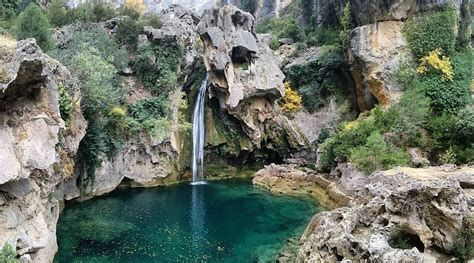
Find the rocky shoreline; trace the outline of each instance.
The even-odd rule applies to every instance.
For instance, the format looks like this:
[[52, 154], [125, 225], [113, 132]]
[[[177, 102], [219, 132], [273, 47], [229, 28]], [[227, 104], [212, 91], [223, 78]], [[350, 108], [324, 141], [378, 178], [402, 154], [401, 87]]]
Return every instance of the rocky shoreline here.
[[[312, 189], [324, 189], [315, 200], [321, 200], [321, 194], [327, 195], [322, 200], [329, 199], [342, 207], [316, 214], [311, 221], [300, 240], [301, 245], [296, 256], [298, 262], [337, 262], [343, 260], [361, 260], [399, 262], [445, 262], [454, 258], [452, 253], [456, 246], [465, 221], [472, 220], [474, 213], [473, 205], [474, 199], [471, 190], [474, 178], [474, 168], [469, 166], [463, 167], [448, 166], [424, 168], [395, 168], [389, 171], [377, 172], [367, 176], [347, 164], [339, 166], [331, 176], [304, 172], [293, 166], [271, 164], [257, 172], [253, 180], [254, 184], [264, 187], [275, 193], [306, 194], [314, 195]], [[282, 262], [290, 258], [288, 252], [283, 252], [280, 256]], [[323, 178], [330, 177], [331, 181]], [[335, 188], [338, 194], [334, 195]]]

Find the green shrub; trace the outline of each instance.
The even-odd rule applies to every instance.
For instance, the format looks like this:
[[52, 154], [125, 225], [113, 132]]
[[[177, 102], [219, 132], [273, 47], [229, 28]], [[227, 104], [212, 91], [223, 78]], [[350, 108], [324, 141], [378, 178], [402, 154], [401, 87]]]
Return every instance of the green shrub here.
[[323, 143], [329, 138], [330, 138], [331, 134], [331, 130], [328, 128], [322, 128], [318, 137], [316, 141], [318, 144], [322, 144]]
[[305, 64], [294, 65], [287, 70], [286, 74], [287, 78], [291, 83], [294, 88], [296, 88], [302, 97], [303, 104], [308, 111], [313, 112], [326, 104], [326, 100], [330, 95], [334, 95], [340, 102], [345, 95], [343, 88], [346, 83], [345, 71], [347, 67], [347, 62], [340, 48], [333, 46], [323, 46], [318, 58]]
[[405, 166], [411, 163], [408, 155], [405, 151], [389, 146], [378, 131], [374, 131], [367, 139], [365, 145], [352, 149], [349, 158], [351, 163], [352, 163], [359, 169], [367, 173], [371, 173], [375, 171], [391, 169], [396, 166]]
[[102, 3], [102, 1], [91, 1], [93, 2], [81, 3], [75, 8], [67, 10], [66, 15], [66, 24], [69, 24], [77, 22], [103, 22], [108, 20], [118, 15], [111, 6], [107, 4]]
[[108, 34], [103, 28], [93, 25], [95, 24], [81, 23], [78, 30], [73, 34], [72, 39], [63, 46], [50, 52], [50, 55], [59, 60], [64, 66], [70, 67], [72, 62], [72, 58], [84, 50], [93, 47], [98, 53], [102, 59], [114, 65], [117, 71], [118, 71], [127, 65], [128, 55], [126, 50], [121, 49], [117, 43]]
[[170, 106], [167, 97], [162, 96], [145, 99], [140, 100], [128, 106], [129, 115], [135, 119], [140, 122], [144, 122], [150, 119], [156, 119], [166, 117], [170, 114]]
[[155, 29], [159, 29], [161, 28], [163, 24], [159, 16], [160, 15], [152, 14], [147, 14], [142, 20], [143, 27], [144, 26], [150, 26], [154, 28]]
[[273, 19], [269, 19], [260, 24], [257, 24], [256, 29], [257, 33], [271, 33], [273, 37], [272, 42], [273, 44], [272, 49], [277, 49], [275, 43], [277, 43], [278, 39], [285, 38], [291, 38], [296, 42], [302, 40], [303, 34], [299, 27], [298, 22], [296, 18], [291, 16], [284, 17]]
[[166, 39], [158, 43], [142, 45], [138, 49], [137, 55], [132, 63], [132, 67], [145, 86], [156, 94], [167, 94], [178, 85], [177, 80], [178, 77], [177, 72], [184, 54], [184, 47], [172, 39]]
[[48, 7], [47, 11], [47, 15], [49, 20], [53, 26], [58, 27], [60, 27], [67, 23], [66, 16], [66, 10], [61, 0], [52, 0]]
[[119, 15], [123, 16], [127, 16], [134, 20], [138, 20], [140, 18], [140, 14], [137, 10], [126, 5], [122, 5], [119, 9], [118, 11]]
[[463, 262], [467, 262], [474, 258], [474, 215], [471, 213], [464, 217], [463, 222], [463, 226], [458, 240], [455, 245], [454, 249], [454, 253], [458, 259], [459, 259]]
[[432, 11], [420, 17], [416, 17], [408, 21], [404, 30], [407, 41], [410, 48], [417, 58], [421, 58], [430, 52], [438, 48], [442, 49], [444, 55], [451, 55], [454, 51], [456, 35], [456, 24], [457, 17], [456, 12], [452, 4], [444, 6], [444, 10], [440, 11]]
[[0, 3], [0, 34], [5, 34], [10, 33], [11, 28], [14, 27], [16, 18], [17, 17], [16, 8], [16, 1], [10, 0], [11, 1], [3, 0]]
[[127, 19], [120, 20], [117, 25], [117, 30], [114, 36], [117, 41], [120, 45], [126, 45], [132, 50], [136, 49], [138, 39], [138, 35], [143, 31], [143, 25], [137, 21], [134, 20], [129, 18], [125, 18]]
[[463, 108], [470, 102], [470, 84], [472, 76], [471, 70], [472, 66], [472, 56], [471, 51], [467, 51], [460, 53], [455, 53], [452, 57], [452, 65], [454, 73], [453, 81], [444, 80], [442, 75], [438, 72], [432, 71], [428, 72], [420, 78], [411, 83], [414, 87], [425, 91], [427, 95], [431, 100], [431, 106], [436, 113], [441, 113], [445, 112], [450, 113], [454, 113]]
[[124, 112], [120, 110], [119, 106], [122, 101], [124, 94], [124, 90], [120, 87], [113, 85], [116, 74], [116, 70], [114, 66], [101, 58], [100, 52], [93, 48], [88, 48], [83, 50], [72, 58], [71, 71], [81, 89], [82, 95], [82, 100], [81, 107], [88, 124], [85, 137], [80, 144], [78, 153], [79, 167], [80, 174], [78, 183], [83, 195], [88, 187], [93, 185], [95, 178], [95, 168], [100, 165], [102, 158], [113, 156], [119, 149], [123, 140], [122, 135], [125, 127]]
[[8, 243], [6, 243], [0, 251], [0, 262], [3, 263], [18, 263], [17, 254], [14, 248]]
[[471, 105], [459, 111], [456, 115], [446, 114], [447, 113], [434, 117], [429, 124], [429, 129], [431, 137], [432, 154], [436, 158], [437, 156], [439, 162], [442, 163], [441, 157], [451, 148], [451, 150], [456, 158], [456, 164], [470, 163], [474, 163], [474, 107]]
[[341, 124], [337, 131], [321, 145], [323, 152], [320, 161], [320, 167], [324, 170], [328, 170], [335, 166], [338, 162], [345, 162], [349, 159], [352, 149], [366, 144], [367, 139], [377, 128], [373, 117], [360, 117], [357, 121]]
[[306, 44], [313, 46], [330, 45], [339, 44], [340, 40], [341, 40], [340, 35], [340, 33], [339, 29], [331, 27], [316, 27], [306, 31], [304, 39]]
[[59, 106], [61, 118], [65, 121], [67, 127], [70, 123], [72, 118], [73, 104], [72, 99], [68, 92], [62, 83], [61, 82], [58, 86], [59, 100]]
[[48, 20], [48, 19], [41, 9], [37, 4], [31, 3], [26, 8], [18, 17], [16, 25], [17, 29], [16, 32], [16, 36], [18, 40], [28, 38], [35, 38], [39, 46], [45, 51], [49, 50], [54, 47], [50, 31], [51, 27]]

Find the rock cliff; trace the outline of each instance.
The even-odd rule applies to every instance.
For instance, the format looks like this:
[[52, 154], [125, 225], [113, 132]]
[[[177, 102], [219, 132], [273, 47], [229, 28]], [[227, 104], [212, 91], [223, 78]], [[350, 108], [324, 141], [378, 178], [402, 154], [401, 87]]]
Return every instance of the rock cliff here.
[[[69, 82], [71, 78], [67, 69], [44, 54], [33, 39], [25, 39], [16, 44], [12, 41], [1, 42], [0, 69], [5, 75], [0, 82], [0, 154], [0, 233], [0, 244], [10, 243], [25, 261], [46, 262], [51, 261], [57, 249], [55, 231], [62, 197], [56, 187], [73, 176], [74, 158], [80, 141], [85, 134], [86, 124], [80, 109], [80, 92]], [[63, 119], [60, 110], [60, 96], [58, 92], [59, 87], [63, 87], [72, 99], [72, 112], [68, 124]]]
[[276, 150], [284, 144], [286, 149], [297, 149], [305, 146], [306, 141], [297, 128], [289, 124], [289, 120], [276, 110], [276, 101], [284, 96], [283, 75], [265, 39], [257, 36], [254, 31], [255, 19], [250, 13], [244, 12], [233, 6], [224, 6], [226, 7], [207, 10], [204, 14], [201, 21], [198, 25], [198, 31], [204, 43], [204, 63], [209, 74], [210, 96], [216, 99], [222, 112], [237, 120], [245, 136], [249, 138], [250, 142], [242, 148], [248, 151], [265, 147]]

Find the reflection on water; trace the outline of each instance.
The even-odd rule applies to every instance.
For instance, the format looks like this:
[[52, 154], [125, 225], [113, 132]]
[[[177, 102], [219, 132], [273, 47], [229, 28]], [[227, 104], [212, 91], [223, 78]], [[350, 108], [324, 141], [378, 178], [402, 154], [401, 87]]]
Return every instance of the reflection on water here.
[[237, 181], [229, 180], [194, 186], [187, 183], [169, 187], [149, 189], [130, 189], [119, 191], [85, 202], [68, 204], [60, 216], [57, 228], [59, 250], [54, 262], [105, 262], [122, 263], [137, 262], [141, 263], [154, 262], [275, 262], [274, 257], [287, 238], [301, 235], [306, 225], [316, 210], [313, 202], [287, 197], [276, 197], [263, 190], [254, 187], [250, 181]]
[[207, 233], [205, 218], [206, 212], [204, 201], [205, 187], [208, 185], [202, 184], [198, 185], [193, 185], [192, 188], [191, 209], [190, 220], [192, 240], [192, 244], [194, 249], [194, 255], [204, 255], [204, 243], [206, 239]]

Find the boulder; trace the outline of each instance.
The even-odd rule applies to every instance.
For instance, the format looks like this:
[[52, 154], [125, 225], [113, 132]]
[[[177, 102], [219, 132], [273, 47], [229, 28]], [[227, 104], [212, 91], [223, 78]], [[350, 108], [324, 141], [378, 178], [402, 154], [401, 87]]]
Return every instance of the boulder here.
[[469, 167], [449, 169], [441, 167], [420, 169], [406, 168], [397, 168], [383, 172], [376, 172], [366, 178], [355, 195], [359, 203], [351, 207], [340, 208], [330, 211], [317, 214], [311, 221], [302, 237], [303, 244], [299, 252], [298, 258], [299, 262], [334, 262], [344, 260], [351, 260], [356, 261], [367, 260], [371, 262], [385, 261], [396, 262], [419, 262], [435, 259], [445, 261], [453, 250], [463, 227], [463, 220], [469, 213], [468, 201], [460, 184], [456, 177], [474, 176], [474, 169]]

